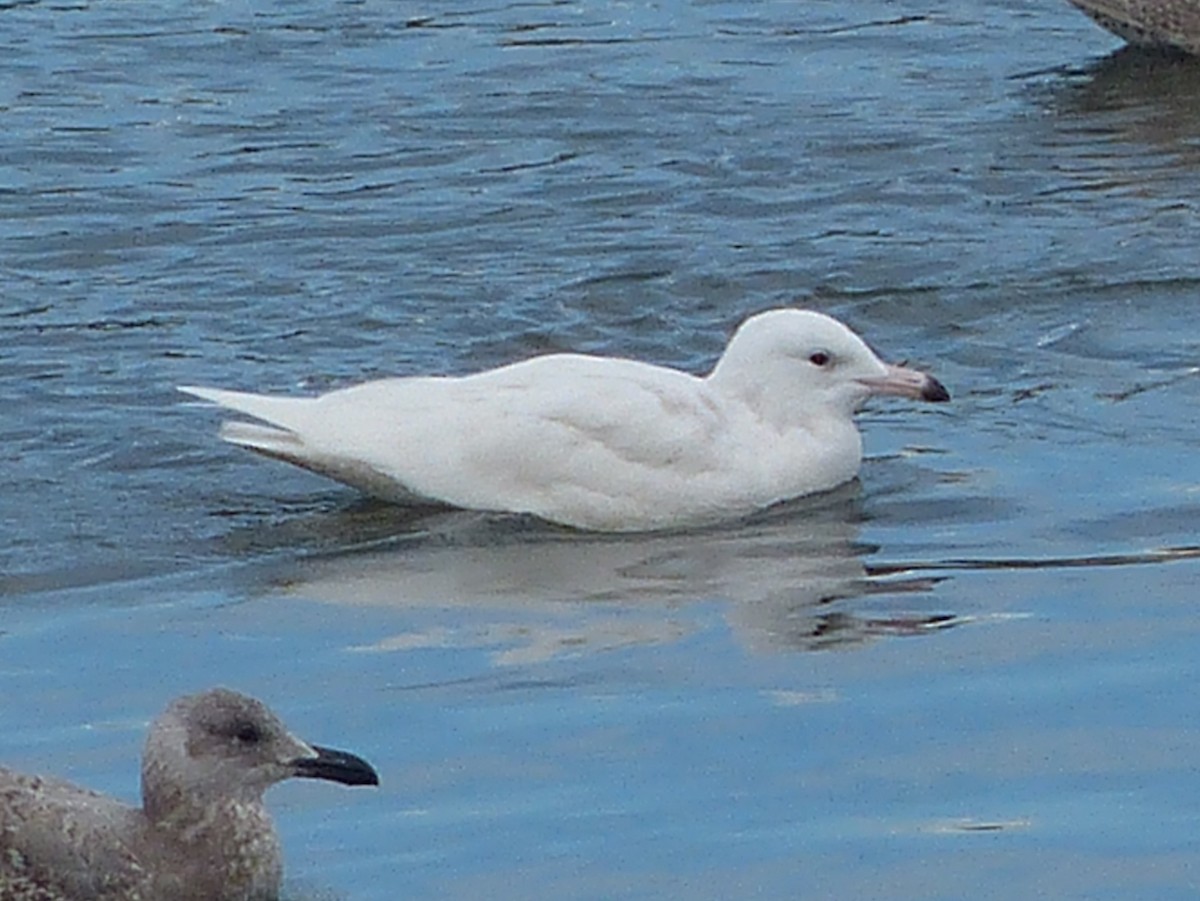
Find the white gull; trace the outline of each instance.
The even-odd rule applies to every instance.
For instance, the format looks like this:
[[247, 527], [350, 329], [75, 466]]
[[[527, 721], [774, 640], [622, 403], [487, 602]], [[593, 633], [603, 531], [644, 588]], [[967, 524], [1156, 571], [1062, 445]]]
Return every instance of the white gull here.
[[529, 514], [564, 525], [599, 531], [636, 531], [695, 526], [740, 516], [785, 500], [827, 490], [855, 477], [861, 464], [862, 442], [852, 415], [874, 393], [945, 402], [950, 397], [939, 381], [915, 369], [883, 363], [856, 334], [835, 319], [812, 311], [784, 308], [753, 315], [738, 328], [711, 374], [703, 377], [631, 360], [568, 353], [547, 355], [465, 377], [409, 377], [378, 380], [308, 398], [259, 395], [204, 387], [183, 387], [179, 390], [267, 423], [226, 422], [220, 435], [227, 441], [317, 472], [388, 501]]
[[273, 784], [289, 777], [321, 778], [351, 785], [378, 785], [377, 773], [362, 759], [346, 752], [310, 745], [293, 736], [265, 704], [224, 688], [175, 699], [151, 727], [142, 761], [142, 806], [136, 809], [110, 797], [56, 779], [22, 774], [0, 767], [0, 898], [4, 901], [270, 901], [278, 896], [282, 868], [279, 844], [271, 818], [263, 804], [263, 792]]

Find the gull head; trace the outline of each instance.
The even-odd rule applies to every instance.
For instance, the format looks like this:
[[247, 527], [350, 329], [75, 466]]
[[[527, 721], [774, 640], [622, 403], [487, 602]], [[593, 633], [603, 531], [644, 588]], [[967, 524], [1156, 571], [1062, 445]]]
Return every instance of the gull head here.
[[277, 716], [260, 701], [228, 689], [219, 688], [175, 699], [153, 724], [147, 740], [142, 769], [143, 804], [147, 815], [165, 814], [178, 805], [204, 803], [222, 799], [258, 803], [267, 787], [290, 777], [320, 778], [352, 785], [378, 785], [377, 773], [365, 760], [347, 752], [311, 745], [294, 736]]
[[832, 317], [809, 310], [784, 308], [762, 312], [746, 320], [735, 333], [710, 378], [717, 385], [734, 392], [773, 419], [789, 420], [817, 409], [850, 417], [871, 395], [892, 395], [934, 402], [949, 401], [947, 389], [932, 376], [906, 366], [884, 363], [856, 333]]

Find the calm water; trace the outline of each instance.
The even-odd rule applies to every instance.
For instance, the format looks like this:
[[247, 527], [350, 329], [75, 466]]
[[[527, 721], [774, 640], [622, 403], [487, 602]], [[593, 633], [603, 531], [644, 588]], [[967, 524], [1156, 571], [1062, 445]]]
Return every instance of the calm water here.
[[[1115, 898], [1195, 898], [1200, 739], [1196, 726], [1200, 375], [1200, 64], [1130, 53], [1063, 1], [658, 3], [152, 2], [104, 3], [0, 3], [0, 757], [132, 797], [144, 724], [175, 694], [220, 682], [261, 695], [311, 740], [355, 749], [379, 766], [380, 791], [294, 784], [274, 790], [293, 898]], [[383, 374], [468, 371], [560, 347], [628, 355], [702, 371], [746, 313], [794, 301], [844, 317], [883, 353], [933, 370], [955, 394], [951, 406], [878, 403], [862, 417], [868, 452], [860, 483], [741, 524], [655, 538], [595, 538], [501, 517], [452, 514], [416, 519], [219, 443], [214, 414], [182, 402], [176, 383], [299, 392]]]

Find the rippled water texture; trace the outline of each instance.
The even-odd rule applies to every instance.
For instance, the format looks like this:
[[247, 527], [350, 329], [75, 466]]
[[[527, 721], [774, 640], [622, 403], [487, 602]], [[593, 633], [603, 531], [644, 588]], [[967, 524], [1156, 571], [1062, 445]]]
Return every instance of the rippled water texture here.
[[[175, 694], [220, 682], [264, 697], [305, 737], [363, 753], [384, 777], [378, 792], [292, 784], [274, 791], [293, 898], [1195, 898], [1199, 736], [1196, 732], [1200, 233], [1200, 63], [1128, 51], [1064, 1], [465, 4], [76, 2], [0, 4], [0, 759], [132, 797], [144, 724]], [[910, 358], [951, 387], [952, 405], [876, 402], [861, 419], [868, 454], [859, 483], [740, 523], [694, 533], [602, 539], [515, 519], [459, 514], [415, 517], [219, 443], [215, 415], [174, 393], [177, 383], [309, 392], [377, 375], [469, 371], [556, 348], [627, 355], [701, 372], [745, 314], [792, 301], [843, 317], [890, 359]]]

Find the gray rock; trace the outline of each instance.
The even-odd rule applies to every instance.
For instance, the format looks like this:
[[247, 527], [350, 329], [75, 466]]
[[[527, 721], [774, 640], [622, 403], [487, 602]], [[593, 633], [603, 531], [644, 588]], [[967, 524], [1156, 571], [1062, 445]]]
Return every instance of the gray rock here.
[[345, 752], [309, 745], [294, 736], [264, 704], [248, 696], [220, 688], [174, 700], [151, 727], [142, 761], [142, 808], [134, 808], [109, 797], [57, 779], [21, 774], [0, 767], [0, 900], [5, 901], [265, 901], [278, 897], [282, 871], [280, 847], [272, 820], [263, 803], [263, 792], [273, 784], [289, 777], [321, 778], [351, 785], [377, 785], [379, 777], [365, 760]]

